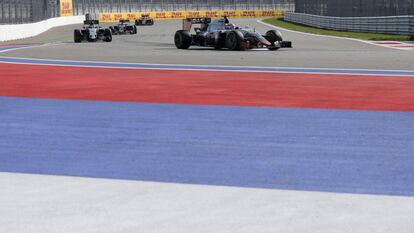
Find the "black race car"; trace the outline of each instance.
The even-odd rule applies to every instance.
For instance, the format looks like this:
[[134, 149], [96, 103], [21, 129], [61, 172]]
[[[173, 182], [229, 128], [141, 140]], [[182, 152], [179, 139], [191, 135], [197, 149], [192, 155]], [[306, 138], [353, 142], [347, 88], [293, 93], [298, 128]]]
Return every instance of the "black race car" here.
[[[183, 30], [179, 30], [175, 33], [174, 40], [175, 44], [178, 49], [187, 49], [192, 45], [209, 47], [213, 47], [217, 49], [226, 48], [232, 50], [240, 50], [258, 48], [266, 48], [270, 50], [276, 50], [280, 48], [291, 48], [293, 44], [289, 41], [283, 41], [281, 33], [276, 30], [269, 30], [263, 35], [250, 28], [240, 28], [235, 25], [230, 23], [227, 17], [222, 18], [211, 21], [211, 18], [188, 18], [183, 20]], [[190, 31], [193, 24], [198, 24], [202, 26], [194, 28], [196, 34], [190, 34]]]
[[86, 20], [85, 19], [83, 28], [74, 30], [74, 42], [79, 43], [83, 41], [91, 42], [95, 42], [101, 40], [101, 41], [110, 42], [112, 41], [112, 34], [110, 30], [111, 29], [105, 29], [99, 26], [99, 21], [97, 20]]
[[114, 26], [110, 26], [109, 28], [111, 31], [113, 35], [130, 34], [137, 34], [137, 27], [133, 24], [129, 24], [130, 21], [121, 19], [119, 22], [119, 24]]
[[135, 25], [140, 26], [149, 26], [154, 25], [154, 21], [150, 16], [149, 14], [141, 14], [141, 17], [140, 18], [135, 20]]

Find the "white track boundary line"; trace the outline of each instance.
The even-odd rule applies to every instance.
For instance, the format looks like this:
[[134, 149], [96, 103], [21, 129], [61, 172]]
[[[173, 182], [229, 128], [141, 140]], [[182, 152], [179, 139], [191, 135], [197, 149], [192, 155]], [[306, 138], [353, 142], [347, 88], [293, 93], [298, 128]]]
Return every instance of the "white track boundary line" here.
[[[274, 67], [252, 66], [248, 66], [247, 68], [258, 69], [262, 68], [287, 69], [305, 69], [308, 71], [277, 71], [255, 70], [250, 70], [236, 69], [239, 68], [246, 68], [245, 66], [206, 65], [171, 64], [143, 63], [121, 62], [99, 61], [86, 61], [72, 60], [52, 59], [32, 58], [18, 57], [0, 56], [0, 58], [7, 58], [19, 60], [29, 60], [50, 62], [50, 64], [46, 64], [12, 61], [3, 61], [0, 63], [31, 65], [54, 66], [75, 67], [96, 68], [119, 69], [135, 69], [158, 70], [172, 70], [195, 71], [213, 71], [227, 72], [270, 73], [287, 73], [310, 74], [321, 74], [344, 75], [353, 75], [376, 76], [380, 75], [383, 76], [407, 76], [411, 77], [414, 75], [408, 74], [372, 74], [354, 73], [357, 72], [371, 71], [398, 72], [410, 72], [413, 70], [389, 70], [367, 69], [331, 68], [319, 68], [311, 67], [313, 68], [295, 67]], [[0, 51], [0, 53], [16, 50], [50, 46], [58, 45], [62, 43], [48, 43], [44, 44], [29, 46], [25, 46], [3, 50]], [[128, 67], [108, 66], [90, 65], [86, 63], [116, 64], [153, 66], [155, 67]], [[354, 40], [360, 41], [366, 43], [365, 41], [356, 39], [321, 35], [315, 35], [318, 36]], [[85, 63], [83, 64], [53, 64], [53, 62], [70, 62]], [[335, 70], [348, 71], [351, 73], [337, 72], [318, 72], [318, 70], [322, 70], [330, 71]], [[278, 29], [279, 27], [268, 24], [258, 20], [258, 22]], [[224, 70], [219, 68], [234, 68], [231, 70]], [[169, 67], [160, 68], [155, 66], [173, 66]], [[303, 33], [301, 32], [291, 31], [297, 33]], [[314, 36], [314, 34], [304, 33]], [[288, 29], [279, 28], [283, 30], [287, 30]], [[172, 67], [174, 66], [180, 66], [178, 67]]]
[[57, 45], [61, 43], [47, 43], [45, 44], [28, 45], [24, 45], [20, 46], [17, 44], [14, 46], [18, 46], [20, 47], [16, 47], [8, 49], [0, 50], [0, 53], [8, 52], [17, 50], [26, 49], [32, 48], [43, 47], [54, 45]]
[[[390, 76], [413, 77], [413, 74], [375, 74], [353, 73], [333, 72], [327, 73], [323, 72], [319, 72], [316, 70], [326, 70], [328, 71], [337, 69], [340, 70], [353, 72], [374, 71], [404, 72], [406, 71], [410, 72], [410, 70], [387, 70], [365, 69], [351, 69], [329, 68], [314, 68], [292, 67], [271, 67], [249, 66], [251, 68], [264, 68], [287, 69], [305, 69], [310, 71], [277, 71], [255, 70], [249, 70], [235, 69], [229, 70], [215, 69], [210, 67], [237, 68], [239, 66], [223, 66], [193, 65], [171, 64], [163, 64], [141, 63], [132, 63], [112, 62], [90, 61], [61, 60], [47, 59], [39, 59], [12, 57], [6, 57], [0, 56], [0, 58], [8, 58], [23, 59], [43, 61], [69, 62], [88, 63], [116, 64], [145, 65], [158, 66], [156, 65], [165, 66], [182, 66], [180, 67], [167, 67], [163, 68], [155, 67], [127, 67], [109, 66], [105, 66], [82, 64], [50, 64], [19, 62], [15, 62], [1, 61], [0, 63], [11, 64], [33, 65], [40, 66], [48, 66], [71, 67], [91, 68], [110, 69], [152, 70], [169, 70], [192, 71], [229, 72], [258, 73], [276, 73], [309, 74], [332, 75], [341, 75], [352, 76], [356, 75], [361, 76]], [[193, 68], [198, 67], [200, 68]]]
[[[358, 71], [381, 71], [402, 72], [406, 71], [411, 72], [414, 70], [389, 70], [367, 69], [363, 69], [341, 68], [322, 68], [312, 67], [308, 68], [300, 67], [284, 67], [250, 66], [241, 66], [219, 65], [195, 65], [187, 64], [155, 63], [139, 63], [129, 62], [95, 61], [77, 60], [55, 59], [33, 58], [20, 57], [16, 57], [0, 56], [2, 58], [20, 59], [23, 60], [25, 59], [39, 61], [47, 61], [68, 62], [91, 63], [116, 64], [137, 65], [142, 65], [165, 66], [163, 65], [171, 66], [175, 66], [198, 67], [205, 67], [207, 68], [212, 67], [235, 68], [239, 67], [242, 68], [246, 67], [253, 68], [261, 68], [292, 69], [297, 69], [320, 70], [333, 70]], [[29, 64], [27, 63], [18, 63], [21, 64]]]
[[[374, 43], [379, 41], [371, 41], [353, 38], [346, 37], [342, 37], [326, 35], [315, 34], [297, 31], [292, 30], [280, 27], [270, 24], [263, 22], [261, 18], [260, 20], [257, 20], [257, 22], [267, 26], [275, 28], [279, 30], [286, 31], [294, 33], [307, 35], [312, 36], [330, 38], [346, 40], [355, 41], [363, 43], [368, 44], [375, 46], [387, 48], [396, 50], [411, 51], [407, 49], [395, 48], [391, 47], [382, 45], [380, 44], [376, 44]], [[400, 43], [408, 45], [412, 45], [412, 44], [401, 42]]]

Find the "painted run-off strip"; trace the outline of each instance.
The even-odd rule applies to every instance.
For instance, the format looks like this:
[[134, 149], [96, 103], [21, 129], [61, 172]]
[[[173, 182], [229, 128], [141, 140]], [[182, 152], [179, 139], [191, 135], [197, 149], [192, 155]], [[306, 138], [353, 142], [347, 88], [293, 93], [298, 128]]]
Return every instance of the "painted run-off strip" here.
[[389, 48], [403, 50], [414, 50], [414, 44], [410, 43], [403, 42], [397, 41], [373, 41], [369, 43], [376, 45]]
[[124, 102], [137, 102], [177, 104], [274, 107], [309, 108], [338, 109], [394, 111], [405, 111], [414, 112], [414, 94], [411, 90], [414, 86], [414, 78], [408, 78], [404, 76], [376, 76], [313, 74], [277, 73], [259, 72], [255, 73], [243, 72], [220, 72], [210, 71], [206, 72], [173, 70], [125, 69], [106, 69], [86, 67], [69, 67], [28, 65], [6, 64], [0, 64], [3, 85], [0, 85], [0, 95], [33, 98], [49, 98]]
[[341, 69], [319, 68], [308, 68], [286, 67], [268, 67], [246, 66], [226, 66], [204, 65], [191, 65], [169, 64], [158, 64], [136, 63], [105, 62], [95, 61], [81, 61], [65, 60], [43, 59], [22, 58], [12, 57], [0, 57], [0, 62], [5, 63], [39, 65], [62, 66], [84, 67], [105, 68], [132, 69], [145, 69], [168, 70], [218, 71], [243, 72], [259, 72], [282, 73], [298, 73], [321, 74], [337, 74], [350, 75], [399, 76], [414, 76], [414, 71], [404, 70], [382, 70], [360, 69]]
[[210, 106], [104, 102], [0, 97], [0, 107], [8, 114], [0, 114], [0, 132], [6, 132], [1, 142], [0, 171], [136, 180], [260, 188], [372, 194], [408, 196], [414, 196], [414, 160], [411, 143], [414, 139], [413, 113], [304, 109], [243, 107], [233, 106]]

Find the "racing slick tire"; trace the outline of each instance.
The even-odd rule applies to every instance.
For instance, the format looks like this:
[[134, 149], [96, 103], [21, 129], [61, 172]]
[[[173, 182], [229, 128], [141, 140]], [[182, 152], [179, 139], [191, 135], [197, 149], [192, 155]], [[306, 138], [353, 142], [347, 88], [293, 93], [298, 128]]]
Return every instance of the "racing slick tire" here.
[[154, 24], [154, 20], [152, 19], [150, 19], [146, 21], [146, 25], [153, 25]]
[[266, 32], [265, 37], [269, 42], [273, 43], [277, 41], [283, 41], [282, 36], [280, 32], [275, 30], [270, 30]]
[[80, 43], [82, 40], [82, 35], [80, 31], [81, 30], [76, 29], [75, 31], [74, 29], [74, 42], [76, 43]]
[[[274, 42], [279, 42], [283, 41], [282, 36], [280, 32], [275, 30], [270, 30], [266, 32], [265, 36], [264, 36], [266, 40], [267, 40], [273, 45], [276, 43]], [[277, 50], [281, 47], [279, 46], [271, 46], [273, 47], [268, 47], [269, 50]]]
[[109, 29], [105, 29], [104, 34], [104, 38], [105, 36], [104, 41], [107, 42], [111, 42], [112, 40], [112, 34], [110, 30]]
[[110, 26], [109, 28], [112, 34], [116, 33], [115, 32], [115, 30], [113, 26]]
[[142, 25], [142, 20], [139, 19], [135, 21], [135, 25]]
[[187, 30], [179, 30], [175, 33], [174, 40], [175, 44], [178, 49], [187, 49], [190, 47], [191, 43], [191, 36], [189, 31]]
[[131, 30], [130, 34], [137, 34], [137, 27], [134, 25], [132, 25], [132, 32]]
[[225, 40], [225, 47], [231, 50], [240, 50], [240, 44], [243, 40], [244, 38], [242, 34], [240, 32], [236, 31], [231, 31], [227, 33]]

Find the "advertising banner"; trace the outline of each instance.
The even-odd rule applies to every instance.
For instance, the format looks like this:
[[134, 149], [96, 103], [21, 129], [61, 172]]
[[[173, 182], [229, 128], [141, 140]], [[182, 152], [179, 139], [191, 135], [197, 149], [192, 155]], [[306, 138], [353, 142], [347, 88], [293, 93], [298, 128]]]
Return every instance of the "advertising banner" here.
[[201, 11], [173, 11], [151, 12], [142, 12], [120, 13], [99, 13], [99, 20], [102, 22], [117, 22], [121, 19], [128, 19], [132, 21], [141, 17], [142, 14], [147, 14], [156, 21], [159, 20], [169, 20], [189, 18], [209, 17], [210, 18], [219, 18], [225, 16], [232, 18], [251, 18], [274, 17], [283, 16], [284, 11], [278, 10], [221, 10], [214, 11], [210, 10], [206, 11], [205, 10]]
[[73, 16], [73, 11], [72, 0], [60, 0], [60, 16]]

